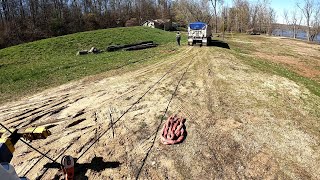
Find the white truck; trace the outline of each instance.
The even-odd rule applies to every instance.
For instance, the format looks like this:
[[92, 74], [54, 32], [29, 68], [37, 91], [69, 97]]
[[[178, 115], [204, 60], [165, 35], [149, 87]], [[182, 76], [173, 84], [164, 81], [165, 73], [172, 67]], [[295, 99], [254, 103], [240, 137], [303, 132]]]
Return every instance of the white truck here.
[[208, 24], [201, 22], [192, 22], [194, 23], [190, 23], [188, 27], [188, 45], [193, 45], [197, 43], [201, 43], [201, 45], [205, 45], [206, 46], [210, 43], [212, 35], [211, 28]]

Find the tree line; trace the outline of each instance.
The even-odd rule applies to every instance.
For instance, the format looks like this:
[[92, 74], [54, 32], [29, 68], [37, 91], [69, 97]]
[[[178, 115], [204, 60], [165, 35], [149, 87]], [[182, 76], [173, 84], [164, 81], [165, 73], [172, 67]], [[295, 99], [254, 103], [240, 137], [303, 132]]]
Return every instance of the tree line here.
[[[261, 33], [271, 34], [276, 17], [275, 10], [270, 7], [271, 0], [259, 0], [255, 1], [243, 0], [233, 0], [232, 5], [227, 4], [222, 0], [121, 0], [0, 0], [0, 48], [2, 48], [21, 43], [56, 36], [78, 32], [103, 28], [120, 27], [125, 26], [126, 21], [133, 18], [137, 21], [137, 25], [148, 19], [170, 19], [174, 22], [178, 22], [182, 26], [194, 21], [200, 21], [208, 23], [213, 26], [214, 32], [245, 32], [253, 29]], [[304, 0], [304, 2], [297, 5], [307, 20], [310, 26], [309, 32], [313, 30], [312, 25], [316, 26], [319, 21], [313, 21], [315, 15], [318, 11], [309, 12], [310, 7], [305, 3], [314, 0]], [[294, 24], [299, 23], [295, 20], [291, 20], [289, 24]]]
[[275, 21], [275, 11], [271, 8], [269, 0], [265, 0], [253, 2], [246, 0], [234, 0], [232, 6], [225, 4], [223, 0], [213, 0], [201, 1], [201, 3], [197, 3], [200, 1], [193, 0], [195, 1], [190, 0], [188, 1], [177, 1], [178, 6], [176, 6], [177, 10], [178, 10], [176, 18], [177, 17], [189, 22], [194, 21], [203, 21], [210, 24], [215, 27], [215, 31], [218, 32], [230, 31], [243, 33], [250, 29], [253, 29], [262, 33], [271, 33], [272, 25]]
[[288, 30], [289, 28], [293, 33], [293, 38], [297, 37], [298, 30], [302, 28], [301, 25], [304, 20], [305, 27], [303, 27], [302, 30], [306, 31], [307, 35], [307, 40], [310, 41], [314, 41], [316, 38], [320, 33], [320, 3], [319, 1], [309, 0], [304, 0], [300, 1], [296, 1], [296, 3], [295, 8], [290, 10], [284, 9], [283, 13], [283, 17], [287, 26]]
[[50, 37], [84, 31], [104, 28], [119, 27], [123, 26], [128, 19], [135, 17], [140, 23], [144, 20], [152, 18], [167, 18], [172, 19], [173, 17], [171, 13], [172, 7], [172, 2], [169, 0], [1, 0], [0, 7], [0, 48], [22, 43]]

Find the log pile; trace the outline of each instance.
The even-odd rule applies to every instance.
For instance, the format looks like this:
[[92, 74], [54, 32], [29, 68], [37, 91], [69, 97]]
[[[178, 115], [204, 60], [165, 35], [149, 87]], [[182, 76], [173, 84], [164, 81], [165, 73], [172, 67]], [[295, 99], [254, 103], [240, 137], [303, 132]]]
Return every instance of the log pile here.
[[107, 51], [110, 52], [122, 50], [128, 51], [144, 49], [149, 48], [155, 47], [158, 45], [156, 44], [152, 41], [145, 41], [143, 42], [131, 44], [121, 45], [114, 45], [107, 47]]

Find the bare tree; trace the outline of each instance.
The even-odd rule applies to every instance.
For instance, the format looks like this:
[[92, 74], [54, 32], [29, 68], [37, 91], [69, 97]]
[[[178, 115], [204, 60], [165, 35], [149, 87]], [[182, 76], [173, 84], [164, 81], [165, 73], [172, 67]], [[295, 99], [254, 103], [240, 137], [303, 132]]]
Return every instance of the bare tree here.
[[[289, 10], [285, 9], [283, 11], [283, 18], [284, 22], [282, 23], [286, 24], [286, 27], [288, 31], [290, 28], [290, 23], [291, 23], [288, 15], [288, 11]], [[284, 28], [281, 28], [282, 35], [283, 37], [283, 32], [285, 31]]]
[[302, 18], [301, 14], [299, 15], [297, 14], [297, 10], [295, 9], [291, 11], [291, 18], [293, 34], [293, 38], [296, 38], [297, 32], [297, 27], [301, 26]]
[[214, 10], [215, 24], [215, 31], [217, 34], [218, 30], [218, 20], [217, 9], [217, 5], [218, 3], [223, 4], [224, 3], [223, 0], [210, 0], [213, 8]]
[[232, 13], [235, 17], [233, 18], [235, 23], [235, 29], [239, 32], [243, 32], [247, 30], [250, 24], [250, 5], [248, 1], [246, 0], [234, 0], [234, 6], [232, 10], [233, 11]]
[[320, 16], [319, 18], [320, 14], [320, 8], [319, 5], [316, 9], [314, 17], [312, 24], [312, 28], [310, 36], [312, 42], [313, 41], [317, 38], [316, 37], [320, 34]]
[[228, 25], [228, 15], [229, 17], [228, 12], [228, 8], [226, 6], [222, 6], [221, 15], [222, 22], [221, 20], [222, 28], [221, 27], [222, 35], [223, 41], [225, 36], [225, 31], [229, 28], [227, 27]]
[[[0, 0], [0, 48], [21, 43], [54, 36], [63, 35], [76, 32], [103, 28], [124, 26], [126, 21], [133, 19], [139, 24], [147, 19], [168, 18], [174, 21], [181, 21], [185, 24], [194, 21], [202, 21], [210, 24], [214, 24], [216, 32], [231, 31], [243, 32], [250, 28], [259, 27], [260, 32], [266, 32], [272, 30], [273, 12], [269, 8], [269, 0], [261, 0], [257, 3], [252, 4], [251, 0], [233, 0], [233, 6], [229, 8], [223, 7], [223, 0]], [[318, 21], [314, 21], [311, 25], [316, 26]], [[316, 32], [314, 28], [312, 32]]]
[[301, 11], [305, 17], [306, 18], [307, 30], [307, 37], [308, 41], [311, 41], [311, 26], [312, 24], [311, 19], [313, 15], [315, 10], [314, 7], [315, 7], [314, 0], [304, 0], [302, 5], [299, 3], [297, 3], [297, 6]]
[[294, 9], [289, 13], [285, 8], [283, 12], [283, 17], [285, 21], [286, 25], [287, 23], [288, 31], [289, 29], [292, 33], [292, 37], [295, 38], [296, 38], [297, 32], [297, 28], [301, 25], [302, 19], [301, 13], [299, 17], [298, 13], [296, 9]]
[[259, 26], [259, 31], [262, 33], [268, 33], [269, 26], [270, 22], [270, 13], [272, 13], [275, 11], [269, 11], [271, 10], [270, 5], [270, 0], [264, 0], [262, 1], [258, 1], [259, 9], [258, 13], [257, 22]]
[[[287, 30], [288, 30], [292, 29], [290, 28], [291, 26], [291, 19], [289, 18], [289, 14], [287, 9], [284, 9], [283, 12], [283, 16], [284, 24], [286, 24], [287, 28], [286, 26]], [[281, 29], [282, 33], [282, 37], [283, 35], [283, 33], [284, 29], [282, 28], [281, 27], [282, 31]]]
[[252, 4], [250, 7], [250, 9], [251, 23], [250, 21], [251, 27], [249, 28], [256, 29], [257, 18], [258, 16], [259, 9], [259, 5], [258, 3], [254, 3], [256, 4]]
[[183, 1], [180, 1], [176, 2], [175, 7], [176, 19], [186, 21], [184, 22], [201, 21], [206, 23], [210, 23], [212, 16], [209, 9], [208, 2], [207, 0], [196, 1], [194, 0], [187, 0]]
[[283, 12], [283, 17], [285, 22], [289, 27], [290, 23], [290, 22], [288, 14], [288, 10], [286, 9], [284, 9]]
[[274, 29], [274, 26], [273, 25], [275, 21], [276, 15], [276, 13], [274, 9], [273, 8], [269, 8], [268, 12], [266, 13], [268, 14], [267, 19], [267, 34], [270, 35], [271, 35]]

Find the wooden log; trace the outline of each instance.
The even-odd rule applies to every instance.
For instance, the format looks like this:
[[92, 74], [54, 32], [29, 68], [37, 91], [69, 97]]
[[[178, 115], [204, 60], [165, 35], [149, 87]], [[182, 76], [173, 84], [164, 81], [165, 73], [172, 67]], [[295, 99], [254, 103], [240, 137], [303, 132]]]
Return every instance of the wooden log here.
[[126, 51], [139, 50], [150, 48], [157, 47], [157, 45], [155, 44], [148, 44], [146, 45], [140, 45], [134, 46], [127, 48], [123, 49]]
[[107, 47], [107, 51], [109, 52], [116, 51], [126, 48], [139, 45], [147, 44], [152, 43], [153, 45], [153, 41], [145, 41], [141, 42], [132, 44], [120, 45], [114, 45]]
[[82, 51], [78, 51], [77, 55], [84, 55], [88, 54], [88, 50], [80, 50]]

